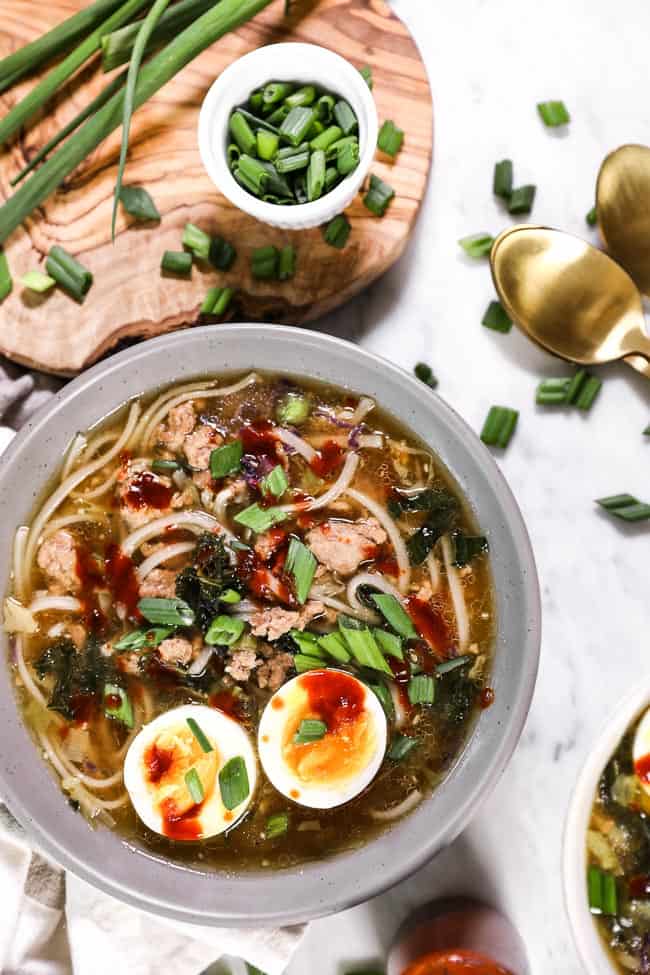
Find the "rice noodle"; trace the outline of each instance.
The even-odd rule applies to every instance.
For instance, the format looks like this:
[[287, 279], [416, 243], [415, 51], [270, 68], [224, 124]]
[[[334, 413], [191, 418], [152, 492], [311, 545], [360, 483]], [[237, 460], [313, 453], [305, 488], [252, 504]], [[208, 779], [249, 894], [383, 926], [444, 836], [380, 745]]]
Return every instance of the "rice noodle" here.
[[374, 820], [382, 822], [389, 822], [404, 816], [418, 805], [423, 797], [421, 791], [415, 790], [406, 797], [401, 803], [386, 810], [371, 810], [370, 815]]
[[83, 607], [82, 603], [76, 598], [65, 596], [46, 595], [44, 596], [38, 596], [32, 601], [28, 607], [29, 611], [33, 614], [56, 611], [76, 613], [82, 611]]
[[325, 492], [310, 502], [284, 505], [280, 506], [281, 510], [289, 512], [310, 510], [316, 510], [327, 506], [337, 499], [340, 495], [346, 492], [356, 473], [359, 461], [358, 455], [351, 451], [347, 456], [340, 475], [336, 482]]
[[275, 432], [280, 440], [287, 446], [300, 455], [310, 464], [317, 456], [317, 453], [314, 447], [301, 437], [286, 428], [278, 427]]
[[22, 637], [18, 635], [14, 635], [14, 650], [15, 662], [24, 687], [31, 696], [42, 706], [46, 708], [46, 699], [32, 678], [24, 658], [24, 650]]
[[77, 456], [76, 460], [81, 461], [82, 459], [89, 460], [96, 454], [99, 449], [105, 445], [118, 439], [119, 433], [115, 430], [110, 430], [100, 433], [86, 444]]
[[387, 681], [392, 700], [395, 714], [395, 727], [399, 732], [406, 724], [408, 715], [404, 705], [400, 691], [397, 685], [394, 681]]
[[[349, 601], [353, 607], [358, 609], [365, 608], [359, 599], [357, 592], [360, 586], [370, 586], [384, 593], [393, 595], [401, 605], [404, 601], [402, 595], [399, 590], [382, 575], [378, 573], [362, 572], [354, 576], [349, 580], [346, 593]], [[375, 614], [378, 621], [380, 617]]]
[[356, 608], [342, 601], [322, 593], [315, 585], [310, 592], [310, 597], [321, 602], [326, 606], [350, 616], [368, 623], [377, 623], [377, 617], [375, 613], [364, 607]]
[[126, 537], [121, 546], [123, 552], [130, 557], [138, 550], [142, 543], [170, 529], [181, 528], [199, 534], [204, 531], [209, 531], [224, 534], [230, 538], [234, 538], [215, 517], [206, 512], [199, 510], [189, 510], [176, 512], [153, 520], [140, 527]]
[[411, 574], [409, 558], [404, 540], [398, 528], [386, 509], [380, 504], [356, 489], [348, 488], [345, 493], [364, 507], [378, 520], [388, 535], [396, 555], [398, 566], [398, 588], [401, 593], [405, 593], [409, 588]]
[[[310, 436], [311, 444], [318, 448], [326, 443], [335, 443], [342, 447], [350, 447], [350, 434], [336, 434], [332, 435], [324, 434], [314, 434]], [[357, 449], [381, 449], [383, 446], [383, 434], [375, 433], [377, 434], [363, 434], [355, 436], [354, 440]]]
[[110, 788], [122, 781], [123, 775], [123, 769], [121, 768], [111, 775], [107, 777], [98, 778], [87, 775], [79, 770], [75, 764], [66, 756], [61, 752], [59, 748], [49, 736], [45, 735], [51, 749], [55, 754], [65, 771], [65, 774], [74, 776], [80, 783], [90, 789], [102, 790]]
[[149, 405], [142, 415], [133, 434], [132, 441], [135, 446], [142, 441], [142, 434], [149, 425], [150, 418], [154, 413], [158, 411], [163, 404], [174, 397], [183, 393], [190, 392], [198, 393], [204, 390], [214, 388], [216, 380], [197, 380], [178, 386], [173, 386], [167, 389], [154, 400]]
[[443, 555], [449, 589], [456, 617], [459, 647], [461, 654], [469, 647], [470, 632], [470, 625], [461, 578], [457, 569], [453, 562], [452, 544], [448, 535], [444, 535], [441, 540], [441, 547]]
[[56, 519], [52, 519], [43, 529], [41, 533], [41, 538], [44, 539], [62, 528], [68, 527], [77, 524], [92, 522], [103, 522], [107, 520], [107, 515], [99, 509], [95, 510], [90, 510], [83, 513], [64, 516]]
[[194, 542], [181, 542], [169, 545], [153, 553], [147, 558], [137, 567], [136, 572], [137, 578], [141, 582], [146, 578], [149, 573], [159, 565], [169, 560], [178, 556], [194, 550], [196, 546]]
[[30, 532], [25, 555], [25, 560], [27, 567], [31, 567], [42, 529], [54, 512], [72, 491], [89, 476], [94, 473], [119, 454], [130, 438], [140, 412], [140, 405], [136, 402], [131, 406], [126, 424], [122, 434], [110, 449], [100, 457], [69, 475], [47, 501], [33, 522]]
[[361, 397], [357, 406], [349, 421], [354, 425], [358, 425], [375, 407], [375, 401], [368, 397]]
[[61, 479], [64, 480], [69, 473], [72, 467], [87, 445], [87, 439], [85, 435], [77, 433], [73, 439], [67, 451], [61, 473]]
[[109, 477], [94, 488], [83, 492], [73, 492], [72, 496], [81, 500], [87, 500], [94, 499], [103, 495], [115, 485], [118, 475], [118, 470], [115, 470]]
[[14, 587], [15, 594], [19, 601], [23, 602], [28, 588], [25, 576], [26, 571], [25, 552], [26, 544], [30, 529], [26, 526], [20, 526], [16, 531], [14, 539], [13, 554], [13, 565]]
[[[145, 452], [150, 445], [156, 428], [165, 418], [171, 410], [182, 403], [195, 398], [197, 390], [189, 392], [181, 393], [166, 401], [150, 418], [147, 425], [142, 434], [141, 443]], [[253, 372], [241, 380], [229, 386], [201, 390], [203, 398], [223, 397], [233, 394], [258, 381], [258, 376]]]
[[210, 646], [205, 646], [198, 656], [192, 663], [188, 669], [188, 674], [192, 676], [198, 676], [203, 673], [212, 655], [214, 648]]
[[434, 594], [439, 591], [441, 583], [441, 576], [440, 567], [436, 556], [434, 550], [432, 550], [427, 557], [427, 566], [429, 574], [432, 592]]

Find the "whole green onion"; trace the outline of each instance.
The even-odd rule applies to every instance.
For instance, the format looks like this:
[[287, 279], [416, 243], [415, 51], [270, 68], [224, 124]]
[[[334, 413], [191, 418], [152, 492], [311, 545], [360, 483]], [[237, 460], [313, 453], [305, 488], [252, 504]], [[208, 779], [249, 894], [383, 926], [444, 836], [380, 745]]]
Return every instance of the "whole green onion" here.
[[[150, 37], [145, 49], [145, 54], [149, 54], [152, 50], [173, 38], [213, 5], [214, 0], [180, 0], [164, 13]], [[130, 61], [134, 46], [142, 21], [137, 21], [103, 36], [101, 40], [102, 58], [102, 70], [106, 73], [121, 65]]]
[[187, 276], [191, 273], [192, 267], [192, 258], [191, 254], [184, 251], [177, 252], [166, 250], [163, 255], [161, 262], [161, 269], [165, 272], [177, 275]]

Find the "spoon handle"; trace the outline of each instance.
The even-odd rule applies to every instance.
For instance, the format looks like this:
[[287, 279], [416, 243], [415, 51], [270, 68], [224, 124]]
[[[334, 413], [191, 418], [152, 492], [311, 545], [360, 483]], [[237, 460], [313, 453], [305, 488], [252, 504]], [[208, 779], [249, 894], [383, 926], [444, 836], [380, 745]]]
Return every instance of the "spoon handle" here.
[[623, 361], [645, 376], [650, 379], [650, 362], [643, 358], [642, 356], [632, 355], [625, 357]]

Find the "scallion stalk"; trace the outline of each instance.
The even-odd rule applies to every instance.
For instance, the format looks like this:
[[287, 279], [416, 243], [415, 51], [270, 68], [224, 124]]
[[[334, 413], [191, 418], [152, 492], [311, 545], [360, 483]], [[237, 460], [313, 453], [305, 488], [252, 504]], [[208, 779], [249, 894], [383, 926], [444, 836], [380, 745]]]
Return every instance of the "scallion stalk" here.
[[279, 281], [283, 281], [291, 279], [295, 275], [296, 253], [295, 249], [292, 245], [288, 245], [281, 249], [279, 256], [277, 275]]
[[349, 221], [345, 214], [339, 214], [328, 224], [323, 229], [323, 235], [325, 240], [329, 245], [338, 249], [343, 249], [347, 242], [351, 232], [351, 226]]
[[369, 188], [363, 199], [364, 206], [374, 214], [379, 217], [383, 217], [388, 207], [395, 195], [394, 189], [374, 174], [371, 174]]
[[177, 275], [186, 276], [191, 275], [192, 265], [192, 256], [190, 253], [183, 251], [178, 252], [166, 250], [161, 260], [161, 270], [165, 272]]
[[509, 202], [511, 196], [513, 185], [513, 165], [510, 159], [505, 159], [496, 163], [494, 168], [493, 185], [493, 194]]
[[184, 228], [181, 242], [192, 254], [201, 260], [208, 261], [210, 255], [211, 239], [207, 233], [194, 224], [188, 222]]
[[517, 411], [507, 407], [494, 406], [490, 408], [481, 433], [481, 440], [487, 445], [507, 448], [515, 429], [519, 415]]
[[279, 250], [271, 244], [253, 251], [251, 257], [251, 270], [253, 277], [259, 280], [271, 280], [277, 277], [279, 258]]
[[45, 265], [45, 270], [50, 277], [54, 278], [56, 282], [74, 298], [81, 302], [92, 285], [93, 279], [92, 273], [60, 246], [56, 245], [50, 249]]
[[[172, 39], [212, 6], [215, 0], [181, 0], [163, 13], [145, 48], [146, 55], [162, 44]], [[102, 70], [106, 73], [123, 64], [129, 62], [142, 21], [139, 20], [103, 36], [101, 41], [102, 57]]]
[[342, 131], [345, 136], [347, 136], [358, 131], [358, 120], [349, 103], [342, 99], [336, 102], [333, 110], [333, 114], [336, 124]]
[[382, 125], [379, 133], [377, 145], [380, 151], [388, 155], [392, 158], [396, 157], [402, 147], [404, 139], [404, 131], [397, 127], [392, 120], [386, 120]]
[[313, 123], [316, 117], [316, 113], [314, 109], [306, 106], [299, 106], [290, 110], [283, 122], [280, 128], [280, 138], [296, 147], [303, 142]]

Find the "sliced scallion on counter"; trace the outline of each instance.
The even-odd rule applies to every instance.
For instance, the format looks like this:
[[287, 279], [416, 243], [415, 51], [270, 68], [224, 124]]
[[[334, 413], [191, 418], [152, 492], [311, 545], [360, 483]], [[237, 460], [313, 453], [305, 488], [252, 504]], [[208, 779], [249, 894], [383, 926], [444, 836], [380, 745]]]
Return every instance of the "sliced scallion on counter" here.
[[531, 212], [536, 193], [536, 186], [531, 184], [526, 184], [512, 190], [508, 203], [508, 212], [514, 215], [527, 214]]
[[536, 403], [539, 405], [566, 405], [568, 401], [567, 396], [571, 380], [568, 378], [550, 378], [542, 381], [538, 386], [536, 392]]
[[544, 380], [538, 385], [536, 393], [536, 404], [541, 405], [572, 405], [584, 411], [590, 410], [602, 386], [602, 381], [581, 368], [570, 378], [551, 378]]
[[351, 225], [345, 214], [339, 214], [328, 224], [323, 229], [323, 235], [324, 239], [329, 245], [338, 249], [343, 249], [347, 243], [351, 230]]
[[185, 251], [172, 251], [166, 250], [163, 254], [161, 261], [161, 271], [180, 276], [190, 276], [192, 268], [192, 255]]
[[513, 185], [513, 162], [509, 159], [505, 159], [496, 163], [494, 168], [493, 185], [493, 194], [504, 200], [509, 201], [512, 191]]
[[0, 302], [4, 300], [11, 292], [13, 287], [11, 275], [6, 255], [3, 249], [0, 247]]
[[371, 173], [369, 187], [363, 199], [364, 206], [375, 215], [379, 217], [383, 217], [395, 195], [394, 189], [388, 184], [375, 175]]
[[210, 236], [196, 225], [188, 222], [185, 226], [182, 237], [182, 244], [186, 248], [196, 257], [204, 261], [208, 261], [210, 252], [211, 240]]
[[158, 221], [162, 218], [151, 196], [144, 188], [135, 186], [122, 186], [120, 194], [120, 201], [127, 213], [141, 221]]
[[55, 286], [56, 282], [54, 278], [39, 271], [30, 271], [23, 275], [19, 283], [25, 288], [33, 291], [37, 293], [45, 293]]
[[296, 597], [300, 605], [305, 603], [310, 591], [317, 566], [316, 558], [310, 550], [296, 537], [292, 535], [285, 562], [285, 569], [293, 578]]
[[243, 454], [243, 443], [240, 439], [236, 439], [213, 450], [210, 455], [210, 468], [211, 476], [215, 479], [221, 479], [240, 470], [241, 459]]
[[56, 245], [51, 248], [45, 264], [45, 269], [48, 275], [55, 279], [57, 283], [77, 301], [82, 302], [93, 282], [93, 277], [90, 271], [79, 262], [62, 247]]
[[646, 436], [650, 437], [650, 425], [649, 425], [644, 429], [643, 434], [645, 436]]
[[270, 280], [277, 279], [279, 259], [279, 251], [274, 245], [268, 245], [267, 246], [254, 250], [251, 256], [251, 271], [254, 278], [261, 280]]
[[236, 258], [237, 252], [233, 245], [221, 237], [218, 236], [211, 239], [208, 255], [209, 261], [216, 269], [226, 271], [231, 268]]
[[509, 333], [512, 327], [512, 322], [505, 310], [499, 301], [495, 300], [490, 302], [482, 319], [482, 325], [487, 328], [505, 334]]
[[557, 127], [566, 124], [570, 121], [570, 115], [563, 101], [559, 100], [553, 100], [544, 102], [537, 103], [537, 110], [542, 120], [547, 127]]
[[300, 723], [298, 730], [295, 734], [293, 740], [293, 744], [309, 744], [323, 739], [327, 733], [327, 727], [326, 723], [318, 719], [303, 719]]
[[198, 773], [195, 767], [192, 767], [185, 773], [184, 780], [193, 802], [197, 805], [203, 802], [205, 795], [202, 783]]
[[238, 513], [234, 518], [235, 522], [249, 528], [254, 532], [259, 534], [286, 520], [289, 514], [277, 507], [261, 508], [259, 504], [255, 503]]
[[391, 741], [387, 754], [389, 759], [396, 762], [402, 761], [417, 745], [417, 740], [409, 736], [396, 732]]
[[586, 215], [585, 219], [587, 223], [591, 228], [597, 225], [598, 219], [596, 205], [590, 209]]
[[366, 82], [368, 86], [372, 91], [374, 84], [372, 69], [368, 64], [359, 69], [361, 74]]
[[441, 676], [468, 665], [473, 662], [474, 658], [471, 654], [466, 654], [461, 656], [448, 660], [436, 666], [436, 674]]
[[204, 753], [209, 753], [214, 750], [209, 740], [195, 719], [191, 717], [187, 718], [187, 723], [193, 735]]
[[150, 623], [161, 626], [180, 627], [190, 626], [194, 623], [195, 615], [190, 606], [183, 600], [176, 598], [147, 597], [140, 599], [137, 607], [142, 616]]
[[407, 613], [394, 595], [385, 593], [373, 593], [371, 597], [376, 606], [395, 632], [406, 639], [415, 639], [418, 635], [412, 622]]
[[132, 704], [125, 689], [117, 684], [107, 683], [104, 686], [104, 712], [106, 716], [122, 722], [127, 728], [134, 728], [134, 714]]
[[482, 258], [489, 255], [495, 238], [488, 234], [480, 233], [461, 238], [458, 242], [461, 247], [470, 258], [477, 259]]
[[250, 787], [245, 761], [240, 755], [229, 760], [219, 772], [219, 783], [222, 800], [226, 809], [233, 810], [248, 798]]
[[215, 286], [208, 291], [200, 309], [201, 314], [209, 314], [218, 317], [223, 316], [227, 310], [231, 302], [234, 292], [233, 288]]
[[386, 120], [382, 125], [379, 134], [377, 143], [379, 150], [393, 158], [398, 154], [402, 147], [404, 139], [404, 131], [397, 127], [392, 120]]
[[419, 674], [411, 678], [408, 685], [408, 696], [411, 704], [429, 706], [433, 704], [435, 699], [435, 681], [433, 677], [425, 674]]
[[218, 616], [212, 621], [204, 638], [206, 644], [214, 646], [231, 646], [237, 642], [242, 635], [245, 627], [245, 622], [241, 619], [223, 614]]
[[628, 494], [619, 495], [596, 499], [596, 503], [611, 515], [619, 519], [629, 522], [636, 522], [650, 519], [650, 504], [641, 502], [634, 497]]
[[486, 445], [507, 448], [517, 424], [519, 412], [510, 408], [498, 406], [491, 406], [481, 432], [481, 439]]
[[414, 373], [417, 378], [432, 389], [438, 388], [438, 381], [429, 365], [420, 361], [414, 368]]
[[281, 497], [286, 490], [289, 484], [286, 474], [282, 465], [278, 464], [264, 477], [260, 483], [262, 494], [266, 496], [271, 495], [277, 498]]
[[273, 814], [268, 817], [265, 828], [265, 835], [267, 839], [276, 839], [288, 832], [289, 826], [289, 815], [285, 812]]
[[291, 279], [295, 275], [296, 257], [296, 253], [295, 248], [291, 245], [287, 245], [281, 249], [279, 256], [277, 275], [279, 281], [283, 281]]

